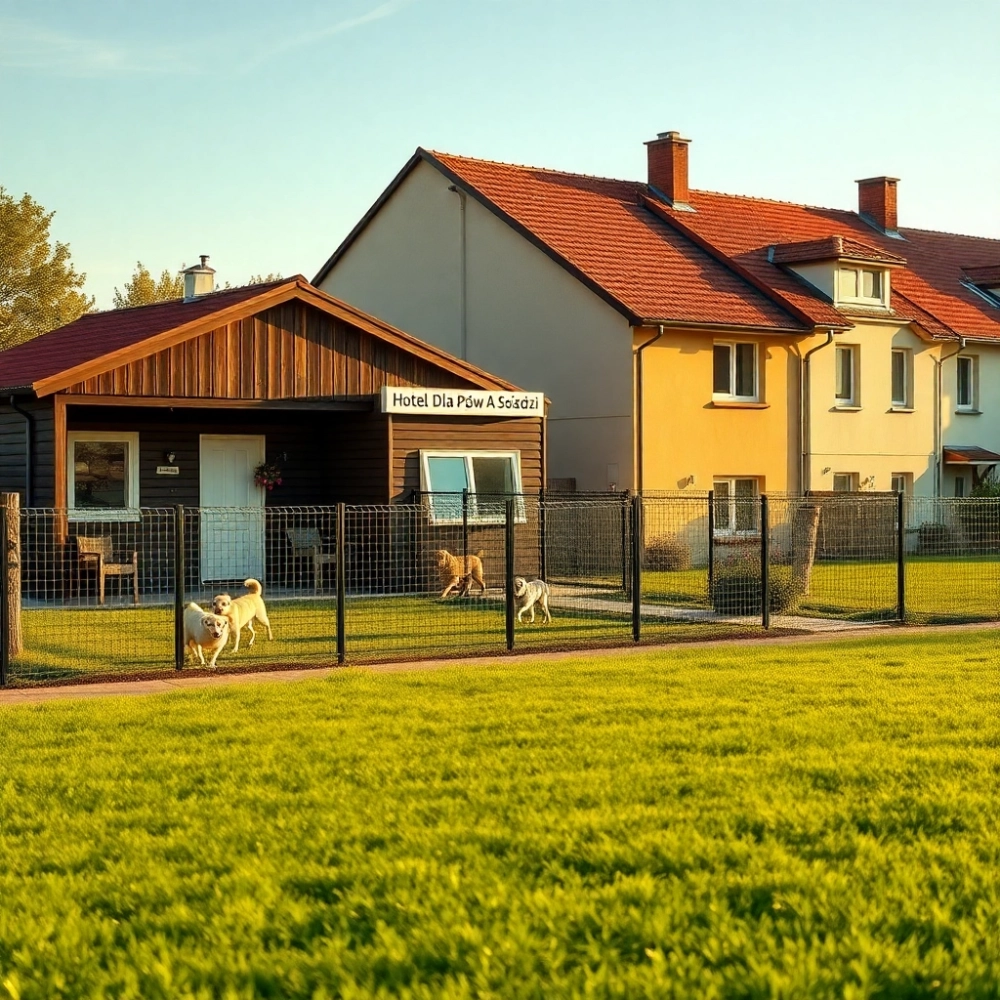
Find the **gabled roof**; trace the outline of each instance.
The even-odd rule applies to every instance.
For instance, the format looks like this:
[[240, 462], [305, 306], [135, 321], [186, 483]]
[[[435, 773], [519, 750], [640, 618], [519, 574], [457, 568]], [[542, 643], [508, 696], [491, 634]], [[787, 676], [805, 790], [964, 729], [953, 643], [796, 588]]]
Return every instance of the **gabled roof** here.
[[899, 230], [900, 240], [880, 233], [855, 212], [692, 190], [687, 203], [694, 211], [676, 210], [645, 183], [609, 179], [469, 158], [419, 149], [318, 273], [315, 282], [322, 282], [376, 213], [421, 161], [430, 164], [548, 255], [637, 326], [665, 322], [789, 332], [851, 328], [858, 309], [838, 309], [774, 258], [778, 248], [788, 245], [893, 266], [893, 312], [878, 314], [917, 323], [930, 337], [1000, 339], [1000, 311], [966, 285], [968, 269], [995, 265], [1000, 258], [1000, 240], [907, 229]]
[[0, 391], [31, 389], [41, 397], [128, 362], [144, 357], [228, 323], [295, 299], [300, 300], [463, 379], [480, 388], [516, 390], [517, 387], [381, 321], [320, 291], [300, 275], [286, 279], [209, 293], [190, 301], [174, 300], [144, 306], [88, 314], [69, 324], [0, 353]]

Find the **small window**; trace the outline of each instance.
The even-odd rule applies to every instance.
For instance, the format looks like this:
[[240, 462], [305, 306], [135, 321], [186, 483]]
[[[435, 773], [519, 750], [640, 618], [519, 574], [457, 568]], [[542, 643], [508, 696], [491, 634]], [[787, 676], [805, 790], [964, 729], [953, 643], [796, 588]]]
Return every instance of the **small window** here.
[[879, 305], [885, 304], [885, 274], [881, 269], [842, 267], [838, 269], [839, 301]]
[[835, 352], [836, 378], [835, 400], [837, 406], [858, 406], [857, 382], [858, 383], [857, 347], [853, 345], [838, 345]]
[[956, 360], [957, 385], [956, 390], [956, 408], [960, 410], [976, 410], [978, 390], [977, 379], [978, 371], [977, 358], [973, 356], [958, 356]]
[[138, 434], [133, 432], [121, 433], [69, 432], [67, 436], [67, 504], [72, 518], [79, 520], [138, 520], [139, 495], [138, 468]]
[[911, 473], [891, 473], [891, 488], [893, 492], [903, 494], [908, 496], [912, 494], [912, 489], [913, 477]]
[[893, 349], [891, 355], [891, 403], [892, 407], [909, 408], [913, 405], [910, 393], [912, 362], [912, 351], [905, 349]]
[[717, 535], [752, 534], [759, 534], [759, 496], [758, 480], [754, 478], [728, 478], [713, 480], [714, 502], [714, 530]]
[[833, 492], [857, 492], [859, 477], [857, 473], [835, 473], [833, 477]]
[[967, 496], [967, 484], [966, 477], [958, 474], [955, 478], [954, 495], [957, 498], [963, 498]]
[[[467, 516], [471, 523], [502, 523], [505, 517], [505, 501], [510, 495], [516, 498], [516, 519], [522, 523], [524, 519], [519, 452], [437, 452], [421, 451], [421, 490], [429, 495], [431, 521], [438, 524], [463, 523], [463, 502], [467, 503]], [[467, 500], [462, 499], [467, 490]]]
[[757, 354], [757, 345], [752, 343], [716, 343], [713, 350], [713, 397], [719, 399], [728, 399], [736, 401], [756, 401], [758, 397]]

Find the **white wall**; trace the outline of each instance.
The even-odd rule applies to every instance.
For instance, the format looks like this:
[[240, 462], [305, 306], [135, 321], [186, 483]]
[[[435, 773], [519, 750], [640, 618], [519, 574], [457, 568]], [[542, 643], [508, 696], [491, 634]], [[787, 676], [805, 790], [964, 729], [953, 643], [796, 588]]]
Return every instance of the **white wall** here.
[[[632, 335], [627, 321], [542, 252], [469, 196], [466, 200], [467, 324], [467, 360], [525, 389], [544, 391], [551, 401], [548, 426], [548, 477], [575, 477], [580, 490], [608, 489], [608, 466], [618, 465], [618, 489], [632, 485]], [[459, 195], [448, 190], [449, 181], [432, 166], [421, 162], [382, 208], [321, 285], [323, 290], [461, 357], [461, 224]]]
[[[969, 342], [961, 356], [977, 358], [978, 378], [977, 412], [956, 411], [957, 387], [957, 363], [953, 355], [957, 350], [957, 345], [947, 343], [942, 350], [946, 357], [942, 369], [942, 436], [944, 446], [976, 446], [1000, 453], [1000, 346]], [[966, 488], [972, 488], [971, 469], [945, 465], [941, 491], [944, 496], [953, 496], [955, 474], [966, 475]]]

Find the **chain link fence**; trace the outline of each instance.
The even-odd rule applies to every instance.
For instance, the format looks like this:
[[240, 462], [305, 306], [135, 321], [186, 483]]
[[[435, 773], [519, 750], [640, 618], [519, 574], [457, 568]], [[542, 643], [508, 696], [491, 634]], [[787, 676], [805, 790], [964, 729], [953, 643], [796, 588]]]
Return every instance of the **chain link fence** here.
[[0, 595], [0, 682], [7, 684], [63, 683], [94, 677], [137, 677], [202, 666], [185, 642], [184, 614], [193, 601], [206, 614], [226, 609], [231, 635], [216, 664], [223, 670], [249, 670], [578, 648], [763, 633], [767, 629], [806, 631], [893, 622], [994, 621], [1000, 602], [1000, 500], [900, 498], [897, 494], [737, 495], [715, 492], [691, 495], [549, 494], [534, 496], [422, 494], [409, 503], [384, 506], [146, 509], [80, 518], [71, 511], [1, 507], [7, 560]]

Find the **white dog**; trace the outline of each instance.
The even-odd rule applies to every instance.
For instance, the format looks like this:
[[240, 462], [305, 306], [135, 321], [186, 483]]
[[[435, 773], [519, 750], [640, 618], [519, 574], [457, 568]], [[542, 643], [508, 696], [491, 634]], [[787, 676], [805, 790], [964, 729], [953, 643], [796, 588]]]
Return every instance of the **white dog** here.
[[543, 620], [547, 623], [551, 621], [548, 603], [550, 591], [549, 586], [544, 581], [539, 579], [528, 581], [522, 577], [514, 577], [514, 592], [518, 608], [517, 621], [521, 622], [524, 611], [530, 611], [530, 624], [535, 622], [535, 612], [534, 608], [537, 603], [543, 613]]
[[224, 648], [229, 638], [230, 628], [228, 619], [222, 616], [207, 612], [193, 601], [185, 607], [183, 619], [184, 635], [184, 645], [193, 651], [202, 665], [206, 666], [205, 652], [212, 653], [211, 659], [208, 665], [210, 669], [216, 669], [216, 661], [220, 651]]
[[244, 581], [244, 586], [248, 589], [249, 593], [234, 599], [227, 593], [218, 595], [213, 600], [213, 612], [228, 619], [231, 632], [235, 638], [233, 652], [238, 652], [241, 632], [244, 626], [249, 628], [251, 636], [248, 645], [252, 646], [256, 638], [252, 623], [255, 618], [266, 628], [269, 640], [273, 638], [265, 604], [262, 598], [262, 585], [258, 580], [251, 578]]

